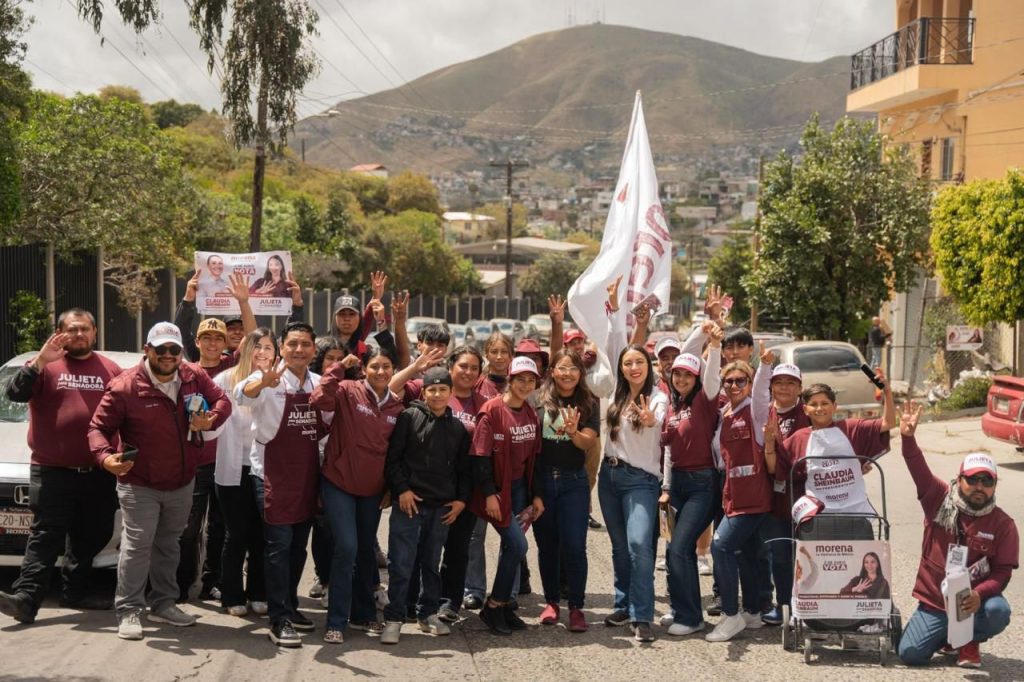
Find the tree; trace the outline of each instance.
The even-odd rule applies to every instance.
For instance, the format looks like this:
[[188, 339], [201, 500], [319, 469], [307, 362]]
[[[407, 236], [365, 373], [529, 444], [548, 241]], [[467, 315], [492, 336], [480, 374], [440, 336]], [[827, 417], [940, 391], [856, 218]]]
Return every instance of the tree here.
[[761, 198], [761, 248], [757, 267], [744, 281], [745, 289], [769, 315], [789, 318], [796, 333], [814, 338], [849, 338], [860, 321], [873, 316], [893, 292], [905, 291], [913, 284], [926, 260], [930, 194], [926, 183], [917, 176], [915, 165], [906, 152], [895, 148], [886, 152], [872, 122], [843, 118], [830, 132], [821, 128], [815, 115], [806, 126], [800, 142], [804, 152], [800, 161], [784, 152], [766, 166]]
[[580, 258], [557, 253], [543, 255], [534, 262], [520, 278], [518, 284], [524, 295], [528, 296], [535, 301], [545, 301], [550, 294], [557, 294], [567, 296], [569, 289], [586, 268], [588, 262]]
[[315, 250], [321, 242], [323, 237], [323, 232], [319, 210], [310, 198], [306, 196], [300, 196], [293, 200], [293, 205], [295, 212], [297, 225], [296, 238], [304, 245]]
[[138, 89], [130, 86], [118, 85], [113, 84], [104, 86], [98, 91], [98, 96], [101, 100], [116, 99], [135, 104], [142, 105], [144, 102], [141, 94]]
[[937, 271], [941, 275], [944, 288], [955, 298], [964, 317], [973, 324], [981, 325], [991, 322], [1012, 323], [1024, 317], [1024, 256], [1024, 174], [1012, 168], [1002, 180], [975, 180], [963, 185], [946, 187], [936, 198], [932, 212], [932, 228], [931, 243]]
[[[266, 152], [276, 136], [282, 146], [295, 123], [297, 96], [318, 70], [318, 62], [307, 43], [316, 32], [317, 15], [305, 0], [195, 0], [189, 4], [191, 26], [198, 32], [201, 48], [208, 54], [208, 68], [211, 72], [218, 57], [223, 61], [224, 71], [221, 87], [224, 100], [224, 112], [231, 121], [236, 145], [252, 144], [255, 148], [250, 238], [250, 251], [260, 251], [263, 210], [263, 186], [266, 168]], [[139, 33], [160, 20], [157, 0], [118, 0], [115, 4], [124, 22]], [[103, 0], [78, 0], [79, 15], [91, 22], [95, 30], [99, 33], [103, 14]], [[227, 39], [223, 41], [225, 18], [231, 18]]]
[[[474, 213], [495, 218], [495, 222], [488, 225], [486, 238], [497, 240], [504, 240], [507, 234], [506, 229], [507, 212], [503, 203], [493, 202], [480, 206]], [[513, 202], [513, 210], [512, 233], [513, 238], [527, 235], [527, 208], [521, 203]]]
[[427, 177], [406, 171], [387, 179], [387, 207], [396, 213], [406, 210], [416, 210], [442, 215], [437, 189]]
[[744, 279], [749, 276], [753, 265], [753, 252], [747, 234], [731, 234], [712, 256], [708, 265], [708, 283], [721, 287], [722, 291], [732, 296], [735, 301], [729, 317], [735, 325], [748, 325], [751, 314], [750, 299], [743, 284]]
[[23, 120], [26, 115], [31, 83], [29, 77], [20, 67], [27, 47], [22, 38], [30, 23], [16, 3], [0, 0], [0, 227], [8, 224], [16, 218], [20, 209], [20, 189], [21, 179], [18, 167], [18, 154], [15, 141], [17, 123]]
[[163, 129], [171, 127], [183, 127], [202, 116], [205, 112], [199, 105], [192, 103], [180, 103], [173, 99], [155, 102], [150, 106], [153, 115], [154, 121], [159, 128]]

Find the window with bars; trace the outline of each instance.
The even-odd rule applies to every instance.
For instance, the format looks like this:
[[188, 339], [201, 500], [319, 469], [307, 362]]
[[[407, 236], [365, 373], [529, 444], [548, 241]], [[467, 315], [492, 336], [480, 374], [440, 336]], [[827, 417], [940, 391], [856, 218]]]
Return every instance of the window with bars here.
[[953, 180], [955, 160], [955, 137], [947, 137], [942, 140], [941, 153], [941, 165], [940, 180], [947, 181]]

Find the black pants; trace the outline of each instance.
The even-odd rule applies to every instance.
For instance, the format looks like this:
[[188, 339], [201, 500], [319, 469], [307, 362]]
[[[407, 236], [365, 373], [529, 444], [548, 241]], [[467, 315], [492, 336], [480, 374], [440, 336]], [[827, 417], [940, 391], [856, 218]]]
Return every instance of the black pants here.
[[[214, 471], [215, 465], [211, 463], [197, 468], [192, 507], [187, 525], [180, 538], [180, 558], [177, 570], [177, 579], [181, 600], [186, 599], [191, 586], [195, 581], [197, 573], [202, 565], [202, 582], [201, 593], [220, 585], [220, 566], [224, 540], [224, 525], [215, 492]], [[202, 530], [205, 522], [206, 528], [205, 559], [202, 550], [203, 543]]]
[[329, 584], [331, 562], [333, 555], [333, 537], [326, 516], [320, 514], [313, 520], [311, 552], [313, 559], [316, 579], [325, 587]]
[[29, 504], [34, 517], [19, 577], [13, 584], [13, 592], [28, 595], [34, 611], [38, 610], [48, 590], [57, 558], [64, 552], [62, 595], [73, 602], [85, 595], [94, 557], [109, 541], [113, 533], [114, 514], [118, 506], [114, 476], [99, 468], [83, 474], [71, 469], [32, 464], [30, 470]]
[[464, 594], [470, 539], [477, 522], [478, 517], [466, 508], [450, 527], [444, 549], [441, 566], [441, 599], [443, 604], [447, 604], [453, 610], [458, 611], [461, 607]]
[[[221, 578], [222, 606], [226, 608], [232, 606], [245, 605], [247, 601], [266, 601], [266, 588], [264, 568], [264, 539], [262, 515], [257, 505], [248, 467], [243, 467], [240, 484], [236, 486], [226, 486], [216, 485], [216, 494], [225, 525], [225, 533], [220, 570]], [[248, 556], [247, 569], [243, 583], [243, 570]]]

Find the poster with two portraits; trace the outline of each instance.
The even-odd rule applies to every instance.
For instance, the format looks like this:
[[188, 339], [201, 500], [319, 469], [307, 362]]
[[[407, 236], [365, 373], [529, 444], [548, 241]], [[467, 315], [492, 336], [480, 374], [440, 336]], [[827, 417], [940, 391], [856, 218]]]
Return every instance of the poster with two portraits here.
[[275, 251], [233, 254], [217, 252], [195, 251], [194, 256], [194, 268], [199, 274], [196, 302], [198, 313], [205, 315], [236, 315], [240, 312], [237, 300], [231, 293], [230, 276], [234, 274], [243, 276], [249, 292], [249, 303], [255, 315], [290, 315], [292, 311], [292, 298], [288, 288], [289, 274], [293, 268], [290, 251]]

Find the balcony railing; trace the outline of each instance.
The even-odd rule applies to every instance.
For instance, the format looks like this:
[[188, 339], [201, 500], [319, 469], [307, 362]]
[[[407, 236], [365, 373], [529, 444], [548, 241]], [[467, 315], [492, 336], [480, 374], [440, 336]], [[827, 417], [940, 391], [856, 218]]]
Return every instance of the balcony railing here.
[[919, 64], [972, 64], [974, 18], [923, 17], [908, 24], [869, 47], [853, 55], [851, 59], [851, 90], [857, 89]]

